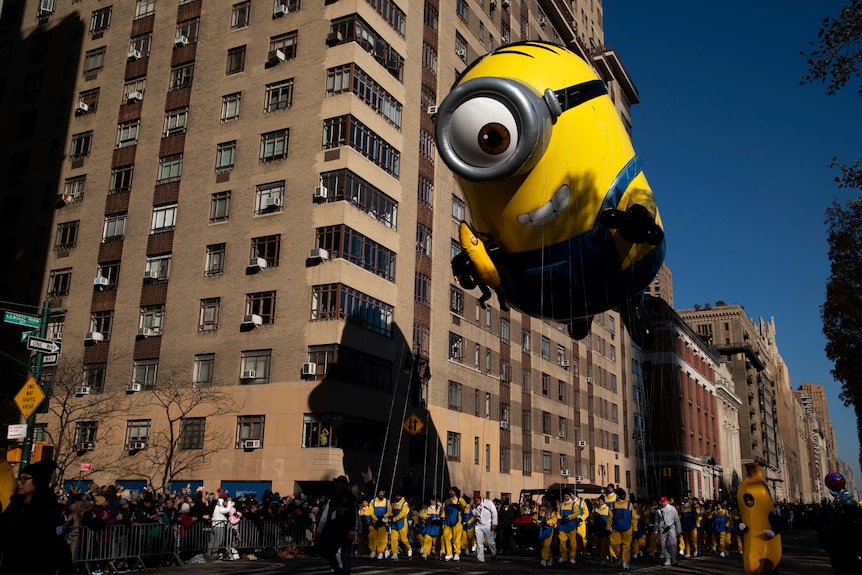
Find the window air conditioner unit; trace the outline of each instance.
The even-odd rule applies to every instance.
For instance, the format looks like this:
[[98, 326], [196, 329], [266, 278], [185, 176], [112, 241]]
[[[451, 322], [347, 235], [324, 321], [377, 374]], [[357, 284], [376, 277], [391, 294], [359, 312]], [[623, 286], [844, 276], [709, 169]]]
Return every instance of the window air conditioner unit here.
[[593, 381], [592, 377], [587, 377], [587, 383], [589, 384], [593, 382]]
[[343, 41], [343, 36], [342, 32], [338, 31], [334, 31], [329, 33], [326, 38], [326, 44], [329, 46], [337, 45]]
[[133, 383], [128, 384], [126, 388], [126, 392], [128, 393], [132, 393], [139, 392], [142, 390], [142, 385], [139, 383], [131, 382]]
[[179, 47], [188, 45], [189, 41], [189, 40], [185, 35], [178, 33], [175, 37], [175, 47]]
[[243, 316], [242, 323], [246, 325], [253, 325], [257, 326], [262, 325], [263, 319], [260, 315], [254, 314], [247, 314]]
[[142, 55], [141, 51], [137, 50], [138, 49], [131, 48], [128, 53], [127, 58], [128, 61], [132, 61], [139, 60], [142, 56]]
[[489, 5], [490, 3], [490, 7], [492, 10], [496, 8], [497, 6], [497, 0], [490, 0]]
[[578, 475], [580, 476], [575, 476], [575, 481], [578, 482], [583, 482], [584, 480], [584, 476], [582, 476]]
[[271, 64], [276, 64], [282, 62], [286, 60], [286, 56], [284, 52], [280, 49], [277, 49], [269, 51], [267, 60]]
[[538, 17], [538, 24], [543, 27], [546, 25], [546, 19], [544, 15], [540, 14]]
[[264, 209], [274, 209], [282, 206], [282, 199], [279, 197], [270, 197], [265, 200], [263, 206]]
[[581, 448], [585, 448], [587, 445], [586, 441], [580, 440], [582, 441], [578, 441], [578, 447]]
[[317, 364], [313, 362], [304, 362], [302, 368], [302, 376], [316, 376], [316, 370]]
[[130, 442], [129, 445], [129, 449], [132, 450], [141, 450], [146, 448], [146, 443], [141, 441], [137, 441], [135, 442]]
[[90, 394], [90, 387], [88, 386], [80, 386], [75, 388], [75, 395], [79, 396], [88, 395]]
[[431, 116], [435, 116], [438, 112], [438, 106], [434, 105], [428, 106], [427, 113]]
[[570, 471], [567, 469], [562, 469], [560, 470], [560, 474], [562, 477], [566, 477], [570, 476]]
[[500, 425], [500, 429], [504, 429], [504, 430], [509, 428], [509, 424], [508, 421], [501, 420], [499, 423]]
[[320, 248], [315, 248], [310, 250], [309, 255], [309, 259], [316, 260], [325, 261], [329, 259], [329, 253], [326, 249]]
[[510, 0], [502, 0], [501, 3], [501, 4], [504, 9], [508, 9], [510, 6]]
[[84, 442], [79, 442], [77, 445], [77, 451], [92, 451], [94, 448], [94, 443], [92, 442], [82, 441]]
[[321, 185], [315, 187], [314, 192], [314, 196], [313, 194], [314, 199], [326, 199], [328, 196], [328, 190], [325, 186]]
[[242, 442], [242, 447], [245, 449], [257, 449], [261, 447], [261, 441], [256, 439], [247, 439]]
[[137, 336], [140, 337], [147, 338], [156, 335], [155, 329], [148, 327], [140, 327], [137, 332]]
[[241, 379], [246, 380], [256, 379], [256, 371], [254, 370], [243, 370], [241, 374]]
[[265, 269], [267, 266], [267, 261], [263, 258], [257, 257], [253, 257], [249, 259], [248, 268], [254, 268]]
[[560, 366], [564, 368], [568, 368], [570, 365], [570, 361], [568, 360], [560, 360]]
[[134, 90], [129, 92], [127, 96], [127, 100], [129, 103], [142, 101], [143, 97], [143, 93], [139, 90]]
[[110, 281], [108, 277], [98, 276], [94, 278], [94, 287], [105, 287], [109, 286]]
[[159, 279], [159, 275], [158, 271], [154, 270], [145, 270], [143, 277], [144, 281], [154, 281]]
[[277, 18], [285, 15], [289, 13], [289, 9], [287, 5], [279, 4], [275, 6], [273, 14], [273, 18]]
[[85, 114], [89, 112], [89, 105], [82, 101], [76, 102], [75, 111], [75, 115], [77, 116]]
[[457, 50], [456, 48], [456, 55], [461, 58], [467, 57], [466, 56], [466, 50], [462, 48], [458, 48]]
[[85, 335], [85, 343], [91, 343], [99, 342], [104, 340], [104, 335], [99, 332], [87, 332]]

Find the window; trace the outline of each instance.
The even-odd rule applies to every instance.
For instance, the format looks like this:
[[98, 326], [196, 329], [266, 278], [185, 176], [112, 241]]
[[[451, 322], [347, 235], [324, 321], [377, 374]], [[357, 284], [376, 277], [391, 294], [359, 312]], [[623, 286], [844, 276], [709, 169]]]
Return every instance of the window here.
[[122, 214], [118, 214], [106, 215], [102, 241], [106, 242], [123, 239], [127, 215], [124, 213]]
[[252, 240], [250, 258], [261, 258], [265, 259], [267, 263], [267, 267], [276, 267], [279, 265], [281, 233], [272, 235], [254, 238]]
[[343, 320], [348, 321], [366, 330], [388, 337], [392, 337], [394, 308], [392, 305], [379, 300], [346, 285], [335, 283], [312, 286], [311, 311], [311, 321]]
[[106, 341], [110, 340], [112, 329], [113, 311], [109, 311], [91, 312], [90, 331], [101, 333]]
[[177, 204], [171, 204], [169, 205], [153, 207], [151, 226], [151, 233], [159, 233], [173, 230], [176, 222]]
[[90, 25], [90, 34], [92, 35], [107, 30], [110, 26], [112, 7], [110, 6], [105, 8], [93, 11], [92, 13]]
[[251, 293], [246, 295], [246, 300], [245, 315], [254, 314], [259, 316], [263, 319], [263, 324], [274, 324], [275, 318], [276, 291], [267, 291], [263, 292]]
[[188, 117], [188, 106], [167, 111], [165, 117], [164, 136], [169, 136], [186, 132]]
[[522, 451], [522, 473], [525, 475], [531, 475], [531, 455], [529, 451]]
[[473, 461], [474, 465], [479, 465], [480, 449], [479, 437], [474, 437], [473, 454]]
[[550, 341], [548, 337], [542, 335], [541, 340], [541, 357], [544, 359], [550, 359]]
[[85, 75], [89, 76], [95, 74], [104, 67], [104, 59], [106, 48], [103, 46], [95, 49], [90, 50], [85, 53], [83, 70]]
[[253, 372], [255, 377], [243, 378], [242, 382], [245, 384], [260, 384], [269, 382], [271, 358], [271, 350], [265, 350], [243, 351], [241, 359], [241, 371], [250, 376], [249, 372]]
[[107, 363], [92, 363], [90, 364], [85, 364], [84, 367], [83, 381], [85, 386], [90, 388], [90, 393], [102, 393], [104, 390], [104, 386], [106, 377]]
[[522, 329], [522, 353], [526, 354], [530, 354], [530, 331], [526, 329]]
[[229, 190], [212, 194], [210, 218], [210, 223], [224, 222], [229, 220], [231, 192]]
[[227, 61], [226, 74], [229, 75], [237, 73], [244, 70], [246, 54], [246, 45], [241, 46], [229, 49], [227, 53]]
[[454, 432], [447, 432], [447, 459], [451, 461], [460, 461], [461, 434]]
[[64, 189], [63, 194], [69, 199], [69, 203], [73, 203], [82, 201], [86, 184], [86, 176], [79, 176], [77, 177], [67, 178], [64, 183]]
[[62, 340], [63, 331], [65, 320], [65, 316], [61, 315], [51, 317], [48, 323], [46, 338], [52, 340]]
[[155, 334], [160, 336], [162, 333], [165, 311], [163, 303], [162, 305], [146, 306], [141, 308], [139, 326], [139, 328], [149, 328]]
[[430, 208], [433, 207], [434, 183], [426, 177], [420, 175], [418, 178], [418, 183], [417, 198], [420, 204]]
[[[201, 332], [207, 332], [216, 331], [218, 328], [220, 308], [220, 297], [200, 299], [200, 308], [199, 325], [198, 330]], [[196, 383], [199, 380], [195, 379]], [[196, 366], [197, 368], [197, 359]]]
[[172, 91], [191, 87], [194, 73], [194, 63], [189, 63], [177, 66], [176, 66], [171, 69], [169, 88]]
[[450, 284], [450, 311], [458, 315], [463, 315], [464, 303], [464, 293], [462, 289]]
[[397, 100], [368, 74], [355, 64], [347, 64], [330, 69], [327, 72], [326, 97], [330, 97], [347, 92], [351, 92], [394, 127], [400, 129], [401, 124], [402, 106]]
[[223, 243], [208, 245], [206, 249], [205, 274], [207, 276], [214, 276], [223, 274], [225, 261], [226, 249], [226, 244]]
[[338, 117], [325, 119], [323, 133], [323, 149], [331, 149], [345, 145], [349, 146], [394, 177], [398, 178], [400, 170], [400, 152], [378, 135], [352, 116], [346, 115]]
[[239, 119], [240, 115], [241, 99], [241, 92], [224, 95], [222, 98], [221, 119], [222, 122], [227, 122]]
[[435, 146], [434, 139], [430, 132], [424, 130], [420, 130], [419, 139], [419, 155], [420, 157], [433, 163], [435, 158]]
[[57, 224], [57, 232], [55, 240], [54, 249], [57, 251], [64, 251], [75, 247], [77, 242], [79, 226], [79, 221], [65, 222]]
[[231, 18], [231, 29], [236, 29], [243, 28], [249, 25], [251, 1], [247, 0], [234, 5], [233, 4]]
[[97, 110], [100, 92], [100, 88], [96, 88], [92, 89], [79, 92], [78, 101], [86, 105], [88, 113], [93, 113]]
[[463, 340], [460, 335], [450, 332], [449, 335], [449, 359], [454, 361], [461, 362], [463, 358]]
[[297, 57], [297, 53], [298, 31], [292, 31], [284, 34], [270, 38], [269, 51], [271, 52], [276, 50], [280, 50], [284, 54], [286, 61]]
[[127, 165], [125, 166], [120, 166], [112, 169], [109, 187], [109, 194], [126, 193], [130, 192], [132, 184], [134, 169], [134, 165]]
[[89, 451], [94, 449], [94, 444], [96, 440], [98, 425], [98, 421], [80, 421], [75, 424], [75, 429], [74, 440], [77, 451]]
[[236, 154], [236, 140], [233, 141], [221, 143], [217, 145], [216, 172], [223, 172], [233, 170], [235, 166]]
[[509, 320], [505, 318], [500, 318], [500, 337], [501, 341], [505, 343], [509, 343], [509, 335], [510, 327]]
[[417, 223], [416, 236], [416, 251], [430, 257], [432, 248], [432, 233], [429, 227], [421, 223]]
[[121, 148], [136, 145], [140, 126], [140, 119], [136, 119], [128, 122], [121, 123], [118, 128], [116, 147]]
[[136, 78], [125, 82], [123, 93], [123, 103], [127, 103], [130, 102], [130, 95], [135, 92], [139, 93], [141, 98], [145, 92], [146, 86], [146, 78]]
[[551, 472], [551, 453], [548, 451], [542, 451], [542, 455], [543, 473], [547, 474]]
[[182, 173], [183, 154], [176, 154], [174, 155], [159, 158], [157, 184], [162, 184], [179, 181]]
[[288, 79], [272, 83], [266, 85], [266, 91], [265, 112], [271, 112], [292, 107], [292, 103], [294, 87], [294, 78]]
[[558, 380], [558, 400], [565, 403], [566, 401], [566, 382], [563, 380]]
[[550, 375], [543, 373], [541, 375], [542, 395], [549, 396], [550, 392]]
[[185, 418], [185, 417], [180, 419], [180, 425], [179, 442], [178, 446], [180, 450], [198, 450], [203, 449], [204, 443], [206, 418], [202, 417]]
[[155, 9], [155, 0], [135, 0], [135, 13], [134, 15], [135, 19], [144, 17], [154, 13]]
[[208, 354], [199, 354], [195, 355], [194, 363], [193, 380], [194, 387], [211, 387], [214, 379], [215, 354], [210, 353]]
[[152, 33], [148, 33], [130, 38], [130, 51], [136, 50], [140, 53], [141, 57], [148, 57], [150, 53], [150, 49], [152, 44]]
[[196, 42], [198, 39], [200, 24], [200, 18], [193, 18], [178, 23], [176, 30], [176, 37], [178, 40], [181, 36], [186, 38], [187, 42]]
[[125, 449], [130, 450], [147, 449], [150, 435], [151, 420], [129, 420], [127, 424], [125, 443]]
[[255, 215], [272, 212], [274, 207], [279, 207], [283, 206], [284, 193], [285, 187], [285, 181], [281, 181], [262, 184], [257, 186], [255, 205]]
[[90, 155], [93, 133], [91, 130], [73, 135], [72, 138], [70, 151], [69, 155], [72, 160], [88, 156]]
[[159, 280], [168, 280], [170, 275], [171, 254], [167, 254], [165, 255], [147, 257], [146, 272]]
[[461, 384], [453, 381], [448, 381], [448, 406], [450, 409], [461, 410]]
[[456, 54], [463, 62], [467, 63], [467, 43], [466, 39], [457, 32], [455, 34], [455, 44]]
[[453, 194], [452, 199], [452, 218], [457, 222], [461, 222], [465, 220], [465, 214], [466, 210], [464, 201]]
[[65, 269], [51, 270], [49, 278], [48, 295], [50, 297], [64, 296], [69, 294], [72, 272], [72, 268], [63, 268]]
[[420, 272], [415, 272], [414, 291], [414, 300], [415, 302], [425, 306], [430, 306], [430, 297], [431, 279], [427, 275]]
[[237, 421], [237, 429], [236, 448], [243, 448], [245, 440], [255, 440], [260, 441], [262, 446], [263, 444], [265, 421], [265, 415], [249, 415], [247, 416], [238, 416]]
[[261, 135], [260, 153], [259, 158], [260, 162], [268, 162], [283, 159], [288, 156], [289, 128], [272, 131]]
[[158, 360], [143, 360], [135, 361], [133, 367], [133, 377], [132, 382], [140, 384], [143, 389], [154, 389], [156, 382], [158, 364]]
[[529, 393], [531, 390], [531, 371], [528, 369], [522, 369], [522, 391], [525, 393]]
[[436, 76], [437, 70], [437, 55], [435, 49], [431, 45], [426, 42], [423, 42], [422, 62], [423, 68], [427, 70]]
[[466, 0], [457, 0], [456, 10], [458, 15], [465, 23], [468, 22], [468, 9]]

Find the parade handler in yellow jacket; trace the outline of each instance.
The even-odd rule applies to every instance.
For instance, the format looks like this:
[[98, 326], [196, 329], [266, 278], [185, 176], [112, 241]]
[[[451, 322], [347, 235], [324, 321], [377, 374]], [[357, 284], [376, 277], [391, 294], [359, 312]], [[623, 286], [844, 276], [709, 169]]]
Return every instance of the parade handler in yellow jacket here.
[[627, 495], [625, 489], [619, 488], [615, 490], [616, 499], [610, 507], [608, 526], [610, 530], [610, 541], [611, 555], [621, 558], [623, 570], [630, 570], [633, 525], [636, 515], [631, 502], [626, 499]]
[[399, 543], [403, 543], [407, 550], [407, 555], [408, 559], [412, 559], [412, 550], [407, 536], [408, 530], [407, 516], [410, 509], [408, 503], [401, 493], [396, 493], [394, 500], [391, 506], [390, 534], [391, 540], [391, 554], [389, 558], [392, 560], [398, 560]]
[[575, 563], [577, 554], [586, 549], [586, 527], [589, 514], [585, 501], [578, 497], [573, 495], [571, 489], [564, 489], [563, 494], [563, 500], [560, 504], [557, 511], [558, 516], [557, 527], [558, 528], [560, 563]]

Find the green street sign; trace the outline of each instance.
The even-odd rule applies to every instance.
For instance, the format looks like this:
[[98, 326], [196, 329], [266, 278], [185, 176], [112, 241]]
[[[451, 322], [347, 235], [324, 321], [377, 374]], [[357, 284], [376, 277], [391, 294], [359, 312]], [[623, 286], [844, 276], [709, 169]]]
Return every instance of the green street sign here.
[[22, 342], [26, 342], [30, 336], [38, 336], [39, 332], [38, 330], [33, 330], [35, 331], [25, 331], [21, 333], [20, 340]]
[[38, 329], [41, 325], [41, 321], [39, 317], [14, 312], [6, 311], [4, 315], [4, 322], [7, 323]]

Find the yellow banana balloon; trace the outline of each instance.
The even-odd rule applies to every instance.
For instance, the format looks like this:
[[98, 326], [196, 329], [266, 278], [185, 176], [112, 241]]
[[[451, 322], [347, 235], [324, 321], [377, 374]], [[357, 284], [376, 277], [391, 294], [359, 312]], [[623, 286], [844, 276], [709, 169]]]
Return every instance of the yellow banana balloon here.
[[10, 499], [16, 488], [16, 479], [11, 466], [4, 456], [2, 460], [0, 460], [0, 505], [3, 511], [9, 506]]
[[497, 270], [490, 258], [481, 239], [476, 236], [465, 222], [461, 222], [459, 229], [460, 244], [463, 251], [465, 251], [472, 262], [477, 275], [485, 284], [492, 288], [496, 288], [500, 286], [500, 278]]
[[737, 498], [741, 520], [746, 526], [743, 535], [743, 562], [746, 575], [766, 575], [776, 570], [782, 555], [781, 535], [770, 536], [765, 532], [772, 529], [769, 516], [775, 512], [773, 501], [760, 466], [756, 463], [746, 463], [746, 477], [738, 487]]

